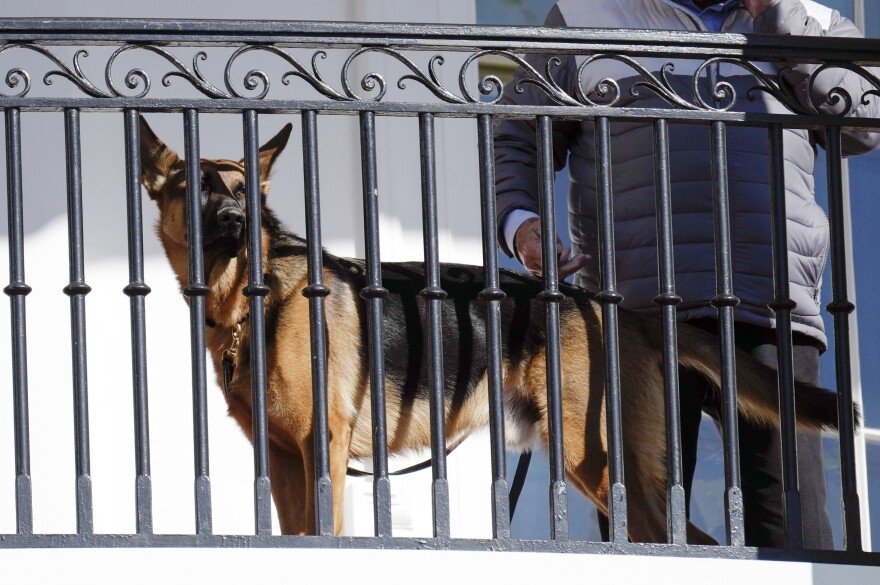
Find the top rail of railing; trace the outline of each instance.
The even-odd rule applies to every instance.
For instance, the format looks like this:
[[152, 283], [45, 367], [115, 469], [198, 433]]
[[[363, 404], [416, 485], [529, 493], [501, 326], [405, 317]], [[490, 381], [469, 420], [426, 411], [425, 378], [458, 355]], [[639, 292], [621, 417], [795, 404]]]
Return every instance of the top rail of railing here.
[[[880, 40], [870, 39], [666, 32], [640, 30], [275, 21], [0, 18], [0, 106], [56, 110], [70, 105], [69, 98], [80, 100], [75, 107], [108, 109], [130, 107], [177, 110], [197, 105], [208, 109], [339, 110], [386, 109], [395, 114], [419, 111], [467, 115], [482, 112], [516, 116], [535, 115], [527, 106], [498, 105], [504, 83], [494, 75], [477, 75], [479, 60], [490, 55], [528, 70], [523, 84], [538, 86], [554, 104], [540, 112], [556, 116], [610, 115], [625, 117], [657, 116], [655, 111], [626, 107], [620, 98], [625, 91], [650, 91], [663, 98], [673, 119], [711, 119], [760, 124], [784, 122], [793, 126], [854, 124], [867, 128], [880, 127], [880, 121], [862, 118], [858, 122], [840, 121], [863, 101], [880, 98]], [[850, 95], [841, 88], [819, 93], [807, 105], [795, 98], [781, 78], [797, 63], [815, 63], [809, 84], [835, 68], [855, 71], [864, 81], [861, 95]], [[579, 56], [578, 83], [574, 90], [561, 88], [552, 75], [559, 62], [552, 59], [541, 66], [530, 66], [522, 55], [535, 54]], [[722, 81], [709, 88], [705, 83], [710, 69], [717, 66], [731, 67], [754, 78], [754, 88], [742, 97]], [[757, 91], [771, 95], [784, 106], [778, 113], [743, 115], [739, 105]], [[682, 74], [671, 61], [660, 69], [643, 66], [645, 58], [688, 60], [692, 86], [684, 91], [670, 83], [668, 76]], [[603, 72], [608, 64], [640, 81], [631, 88], [622, 88]], [[26, 67], [16, 55], [23, 51], [35, 56], [50, 68], [31, 71], [33, 60]], [[132, 57], [147, 53], [162, 63], [158, 74]], [[196, 93], [185, 94], [172, 87], [171, 78], [183, 78]], [[287, 70], [279, 73], [280, 85], [262, 64], [273, 61]], [[61, 77], [79, 91], [58, 95]], [[819, 109], [826, 100], [838, 105], [833, 112]], [[430, 91], [412, 99], [412, 85]], [[382, 56], [390, 65], [369, 60], [361, 55]], [[301, 82], [304, 92], [292, 87]]]
[[514, 26], [493, 26], [285, 21], [184, 20], [67, 18], [62, 19], [28, 18], [1, 18], [0, 42], [35, 42], [64, 45], [81, 42], [97, 45], [125, 43], [153, 43], [172, 46], [227, 45], [245, 42], [291, 46], [345, 47], [354, 45], [395, 46], [416, 50], [502, 48], [526, 52], [578, 52], [587, 47], [600, 50], [614, 50], [627, 54], [656, 53], [674, 55], [752, 55], [768, 58], [826, 61], [849, 61], [860, 64], [880, 64], [880, 39], [872, 39], [730, 34], [622, 29], [554, 28]]

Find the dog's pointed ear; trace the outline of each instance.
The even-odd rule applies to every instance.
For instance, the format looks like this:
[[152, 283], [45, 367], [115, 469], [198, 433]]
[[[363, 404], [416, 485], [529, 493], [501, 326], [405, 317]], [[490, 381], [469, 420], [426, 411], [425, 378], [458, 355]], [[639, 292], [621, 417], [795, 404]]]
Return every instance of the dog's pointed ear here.
[[139, 136], [141, 167], [141, 182], [152, 198], [156, 198], [164, 184], [180, 161], [179, 156], [162, 142], [156, 135], [148, 124], [143, 116], [139, 116]]
[[260, 181], [265, 183], [269, 178], [275, 161], [286, 146], [292, 130], [292, 124], [288, 123], [271, 139], [259, 148], [259, 161]]

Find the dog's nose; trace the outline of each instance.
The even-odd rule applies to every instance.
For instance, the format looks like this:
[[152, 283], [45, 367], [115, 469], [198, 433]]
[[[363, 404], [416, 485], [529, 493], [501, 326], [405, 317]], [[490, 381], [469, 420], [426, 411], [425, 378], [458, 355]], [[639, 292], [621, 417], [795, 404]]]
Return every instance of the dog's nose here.
[[237, 224], [243, 224], [245, 220], [245, 216], [243, 211], [239, 207], [227, 206], [219, 210], [218, 215], [218, 220], [221, 225], [225, 225], [229, 227], [235, 226]]

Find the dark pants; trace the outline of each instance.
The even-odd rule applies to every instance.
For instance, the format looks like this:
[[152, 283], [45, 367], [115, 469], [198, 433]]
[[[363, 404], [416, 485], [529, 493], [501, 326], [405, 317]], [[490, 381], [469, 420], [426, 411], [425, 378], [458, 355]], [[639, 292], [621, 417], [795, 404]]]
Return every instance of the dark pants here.
[[[746, 544], [750, 546], [785, 547], [783, 487], [781, 444], [781, 435], [778, 429], [770, 429], [750, 422], [740, 416], [738, 422], [740, 458]], [[810, 549], [832, 549], [833, 544], [830, 520], [825, 507], [826, 497], [821, 437], [812, 433], [798, 433], [797, 450], [804, 547]], [[683, 478], [688, 510], [695, 467], [701, 415], [706, 411], [720, 425], [720, 414], [709, 400], [711, 388], [705, 378], [688, 369], [681, 369], [680, 374], [682, 455]], [[736, 345], [762, 363], [776, 369], [776, 347], [775, 332], [764, 328], [736, 324]], [[793, 366], [797, 380], [819, 385], [819, 349], [811, 339], [795, 334], [793, 338]], [[712, 332], [717, 333], [717, 322], [711, 319], [690, 322]], [[603, 539], [608, 540], [608, 519], [600, 513], [599, 524]]]

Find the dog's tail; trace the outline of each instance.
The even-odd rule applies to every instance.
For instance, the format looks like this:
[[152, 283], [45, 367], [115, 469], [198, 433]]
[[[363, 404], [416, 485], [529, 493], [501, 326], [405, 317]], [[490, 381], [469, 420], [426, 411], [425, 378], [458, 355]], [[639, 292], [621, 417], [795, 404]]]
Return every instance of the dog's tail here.
[[[748, 418], [768, 425], [779, 426], [779, 406], [776, 371], [757, 361], [746, 352], [737, 349], [735, 354], [738, 410]], [[681, 323], [678, 332], [679, 343], [678, 347], [680, 364], [695, 370], [708, 379], [718, 390], [721, 386], [721, 358], [718, 338], [702, 329]], [[810, 430], [838, 430], [837, 395], [832, 391], [806, 383], [795, 382], [795, 396], [796, 422], [799, 427]], [[860, 425], [861, 415], [858, 405], [854, 405], [855, 425]]]

